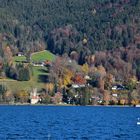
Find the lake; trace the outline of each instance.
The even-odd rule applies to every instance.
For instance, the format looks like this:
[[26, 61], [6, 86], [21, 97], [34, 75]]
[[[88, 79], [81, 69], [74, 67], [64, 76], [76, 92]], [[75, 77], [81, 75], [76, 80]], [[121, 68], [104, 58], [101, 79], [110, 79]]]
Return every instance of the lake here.
[[0, 140], [140, 140], [140, 125], [137, 125], [137, 118], [140, 117], [140, 108], [126, 107], [103, 107], [81, 106], [41, 106], [0, 106]]

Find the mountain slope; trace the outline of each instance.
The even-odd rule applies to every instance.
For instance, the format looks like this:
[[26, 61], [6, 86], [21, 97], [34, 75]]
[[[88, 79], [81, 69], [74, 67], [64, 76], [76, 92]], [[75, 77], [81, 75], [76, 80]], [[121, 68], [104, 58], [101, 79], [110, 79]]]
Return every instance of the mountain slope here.
[[[55, 53], [61, 54], [66, 53], [70, 54], [71, 52], [76, 50], [79, 53], [84, 50], [88, 54], [93, 53], [97, 50], [109, 50], [118, 47], [126, 47], [131, 44], [139, 44], [139, 39], [140, 35], [139, 30], [140, 4], [139, 0], [85, 0], [48, 0], [25, 0], [21, 1], [17, 0], [0, 0], [0, 33], [7, 33], [7, 40], [12, 44], [17, 47], [21, 50], [26, 50], [29, 42], [42, 41], [47, 43], [50, 50]], [[86, 44], [82, 41], [86, 39]]]

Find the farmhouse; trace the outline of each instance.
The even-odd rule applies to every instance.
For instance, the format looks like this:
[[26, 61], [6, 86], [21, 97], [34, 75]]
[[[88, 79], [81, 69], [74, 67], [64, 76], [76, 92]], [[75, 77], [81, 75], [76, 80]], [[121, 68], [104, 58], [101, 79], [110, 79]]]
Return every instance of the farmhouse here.
[[24, 56], [24, 53], [22, 52], [18, 52], [17, 56]]

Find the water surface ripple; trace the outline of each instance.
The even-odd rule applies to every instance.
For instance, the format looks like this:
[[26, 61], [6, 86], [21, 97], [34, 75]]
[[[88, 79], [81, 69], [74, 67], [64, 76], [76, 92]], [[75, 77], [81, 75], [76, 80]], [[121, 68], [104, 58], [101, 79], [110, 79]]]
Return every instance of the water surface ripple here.
[[140, 125], [137, 125], [137, 118], [140, 117], [140, 108], [126, 107], [85, 107], [81, 106], [77, 107], [52, 106], [51, 106], [0, 106], [0, 140], [140, 140]]

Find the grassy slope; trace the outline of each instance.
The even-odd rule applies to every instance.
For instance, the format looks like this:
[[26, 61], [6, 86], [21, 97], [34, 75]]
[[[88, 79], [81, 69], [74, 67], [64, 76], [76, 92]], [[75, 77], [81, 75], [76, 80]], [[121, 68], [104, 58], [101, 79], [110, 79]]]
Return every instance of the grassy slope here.
[[26, 57], [24, 56], [15, 56], [14, 59], [15, 62], [21, 62], [26, 60]]
[[30, 90], [30, 89], [35, 87], [39, 89], [43, 88], [44, 87], [44, 83], [42, 82], [38, 82], [38, 76], [41, 75], [47, 75], [47, 74], [45, 71], [44, 73], [42, 67], [33, 67], [33, 76], [30, 81], [19, 81], [8, 79], [0, 79], [0, 83], [3, 83], [7, 85], [8, 89], [12, 90], [13, 91], [26, 90]]
[[[0, 79], [0, 82], [4, 82], [8, 87], [10, 89], [14, 91], [19, 90], [29, 90], [34, 87], [37, 87], [39, 89], [44, 87], [44, 82], [38, 82], [38, 79], [40, 75], [43, 76], [49, 75], [48, 74], [46, 68], [38, 67], [33, 66], [33, 76], [31, 80], [29, 81], [22, 81], [22, 82], [20, 81], [5, 79], [6, 80]], [[32, 54], [32, 60], [37, 62], [39, 61], [48, 60], [53, 61], [55, 59], [55, 55], [54, 55], [48, 51], [43, 51], [39, 52]], [[20, 62], [24, 61], [27, 59], [23, 56], [15, 56], [14, 59], [15, 63], [16, 61]]]
[[[46, 50], [44, 51], [33, 53], [31, 57], [34, 62], [35, 60], [35, 62], [47, 60], [52, 61], [55, 59], [55, 55], [50, 52]], [[14, 59], [14, 61], [20, 62], [21, 61], [25, 61], [26, 59], [26, 57], [24, 56], [15, 56]]]
[[46, 60], [53, 61], [55, 59], [55, 55], [54, 55], [48, 51], [40, 51], [42, 52], [33, 53], [31, 58], [32, 58], [33, 61], [42, 61]]
[[9, 90], [15, 91], [26, 90], [31, 90], [31, 89], [36, 87], [36, 88], [40, 89], [44, 87], [44, 83], [37, 83], [37, 82], [33, 80], [27, 81], [21, 81], [23, 82], [18, 81], [14, 80], [16, 81], [11, 81], [5, 80], [5, 82], [4, 82], [7, 86]]

